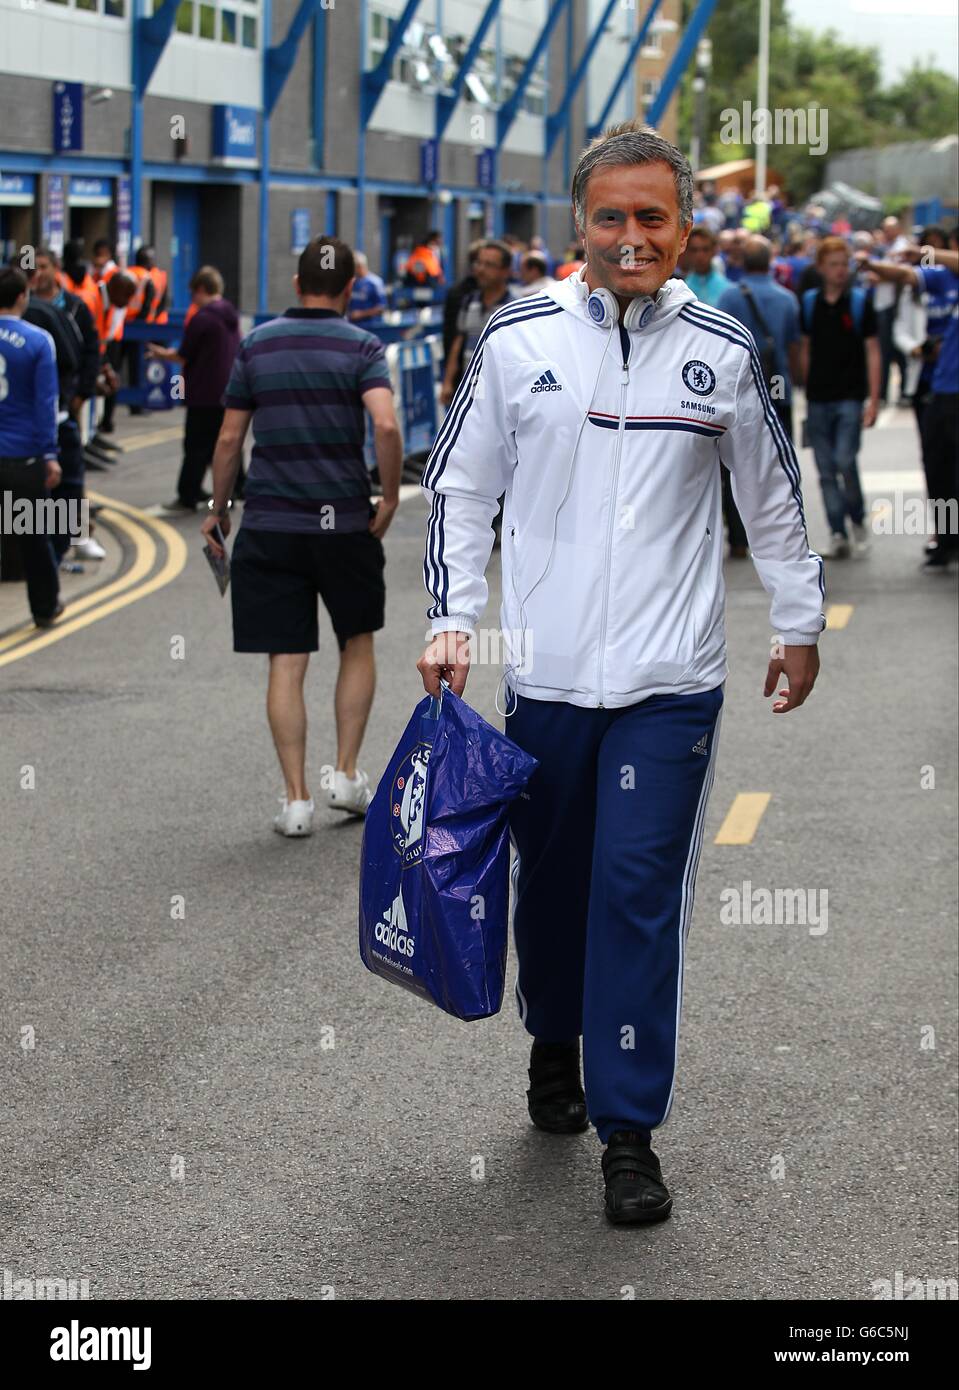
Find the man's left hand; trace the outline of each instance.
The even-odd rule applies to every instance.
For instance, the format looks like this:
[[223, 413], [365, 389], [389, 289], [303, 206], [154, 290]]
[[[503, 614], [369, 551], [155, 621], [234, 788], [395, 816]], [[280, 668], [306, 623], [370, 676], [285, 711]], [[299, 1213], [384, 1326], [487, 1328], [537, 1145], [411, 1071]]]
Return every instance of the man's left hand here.
[[767, 698], [775, 692], [780, 676], [785, 675], [789, 688], [778, 690], [779, 695], [785, 698], [773, 704], [773, 713], [788, 712], [802, 705], [812, 690], [819, 672], [820, 664], [817, 644], [806, 646], [784, 646], [782, 658], [773, 658], [769, 664], [763, 694]]

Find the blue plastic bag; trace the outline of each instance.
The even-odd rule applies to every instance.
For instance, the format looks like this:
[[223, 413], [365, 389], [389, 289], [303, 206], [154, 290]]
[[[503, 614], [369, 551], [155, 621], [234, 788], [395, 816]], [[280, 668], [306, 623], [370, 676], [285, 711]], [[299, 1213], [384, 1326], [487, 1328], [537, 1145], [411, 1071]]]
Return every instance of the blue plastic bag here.
[[418, 705], [381, 781], [367, 813], [363, 840], [359, 914], [360, 954], [367, 969], [427, 999], [458, 1018], [469, 1020], [491, 1016], [500, 1010], [503, 995], [508, 935], [509, 846], [508, 803], [521, 793], [538, 763], [446, 688], [440, 701], [427, 697]]

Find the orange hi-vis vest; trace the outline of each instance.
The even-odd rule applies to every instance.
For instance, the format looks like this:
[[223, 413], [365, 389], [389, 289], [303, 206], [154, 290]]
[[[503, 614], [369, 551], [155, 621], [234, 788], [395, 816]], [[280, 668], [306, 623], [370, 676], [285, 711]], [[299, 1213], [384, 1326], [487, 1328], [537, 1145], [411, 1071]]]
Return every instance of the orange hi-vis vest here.
[[442, 267], [438, 257], [432, 248], [424, 244], [416, 247], [411, 253], [407, 262], [406, 271], [418, 284], [427, 285], [431, 279], [442, 282], [443, 276]]
[[135, 278], [138, 283], [136, 292], [126, 307], [125, 315], [126, 321], [133, 321], [139, 317], [143, 309], [147, 281], [151, 281], [151, 274], [149, 270], [142, 266], [133, 265], [128, 267], [126, 273]]
[[155, 266], [149, 273], [154, 287], [154, 295], [148, 312], [146, 316], [148, 322], [160, 323], [168, 323], [168, 314], [165, 299], [167, 291], [168, 279], [167, 272]]
[[60, 284], [64, 289], [80, 298], [88, 309], [96, 323], [99, 312], [99, 290], [97, 284], [88, 272], [80, 283], [76, 283], [69, 275], [61, 271], [57, 277]]
[[98, 306], [94, 317], [102, 353], [111, 341], [119, 341], [122, 337], [126, 310], [113, 305], [109, 299], [107, 284], [108, 277], [100, 281], [98, 288]]

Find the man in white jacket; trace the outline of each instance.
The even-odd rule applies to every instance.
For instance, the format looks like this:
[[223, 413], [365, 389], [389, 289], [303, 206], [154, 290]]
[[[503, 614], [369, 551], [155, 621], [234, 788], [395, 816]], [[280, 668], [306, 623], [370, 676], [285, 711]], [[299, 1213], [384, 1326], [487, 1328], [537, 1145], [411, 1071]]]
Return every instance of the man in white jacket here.
[[[497, 312], [489, 322], [432, 450], [422, 482], [431, 506], [424, 568], [434, 637], [418, 664], [427, 691], [438, 695], [442, 678], [461, 694], [468, 674], [470, 638], [485, 605], [494, 516], [504, 493], [502, 608], [511, 737], [540, 763], [512, 817], [517, 993], [522, 1021], [533, 1038], [528, 1099], [532, 1122], [553, 1133], [580, 1132], [592, 1121], [603, 1144], [607, 1215], [613, 1222], [650, 1222], [668, 1217], [672, 1202], [650, 1142], [673, 1100], [684, 955], [726, 674], [720, 464], [728, 466], [758, 575], [770, 595], [776, 646], [764, 680], [766, 697], [786, 678], [773, 711], [783, 713], [802, 705], [818, 674], [817, 638], [824, 626], [822, 562], [808, 547], [796, 457], [772, 406], [753, 338], [737, 320], [698, 302], [673, 273], [692, 221], [692, 177], [683, 154], [646, 127], [631, 123], [610, 129], [583, 154], [572, 183], [573, 214], [588, 257], [582, 273]], [[579, 1036], [584, 1038], [585, 1098], [580, 1078]]]

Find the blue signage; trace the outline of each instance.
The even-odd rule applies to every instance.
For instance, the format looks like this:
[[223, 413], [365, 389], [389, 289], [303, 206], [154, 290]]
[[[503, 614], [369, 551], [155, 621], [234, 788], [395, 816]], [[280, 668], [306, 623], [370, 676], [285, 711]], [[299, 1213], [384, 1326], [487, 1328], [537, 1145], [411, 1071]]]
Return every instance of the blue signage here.
[[132, 202], [132, 184], [130, 176], [124, 175], [117, 178], [116, 193], [116, 223], [117, 229], [116, 252], [122, 264], [127, 262], [131, 254]]
[[397, 364], [401, 385], [401, 406], [402, 428], [405, 454], [426, 451], [432, 447], [437, 430], [435, 379], [433, 357], [430, 344], [424, 340], [397, 344]]
[[112, 192], [112, 179], [106, 178], [71, 175], [69, 187], [69, 203], [74, 206], [101, 207], [110, 207], [113, 201]]
[[294, 208], [291, 213], [291, 252], [295, 255], [300, 255], [307, 247], [312, 237], [311, 226], [311, 210], [307, 208]]
[[420, 170], [421, 182], [425, 185], [431, 185], [435, 183], [438, 177], [439, 167], [439, 142], [433, 138], [420, 143]]
[[477, 157], [477, 183], [480, 188], [491, 189], [494, 185], [494, 150], [487, 148], [480, 152]]
[[63, 175], [49, 175], [47, 179], [46, 210], [43, 221], [44, 241], [58, 256], [62, 255], [64, 245], [65, 192], [64, 186], [65, 180]]
[[35, 175], [13, 174], [4, 175], [0, 174], [0, 205], [18, 205], [27, 206], [33, 204], [35, 191]]
[[257, 158], [258, 113], [255, 109], [229, 105], [214, 105], [212, 109], [213, 121], [212, 155], [214, 159], [223, 162], [236, 162], [255, 163]]
[[83, 150], [83, 84], [76, 82], [55, 82], [53, 86], [53, 148], [55, 152], [62, 153], [78, 152]]

